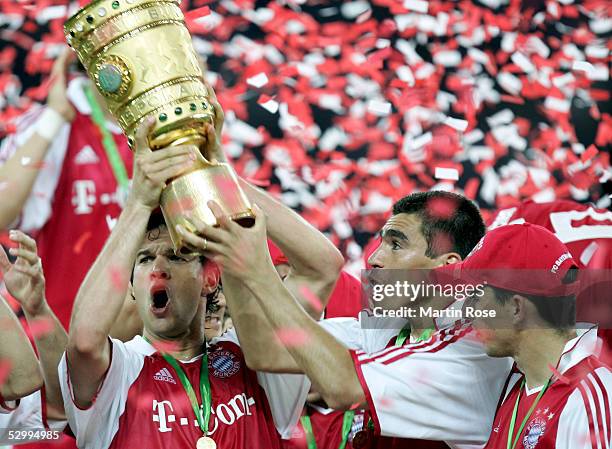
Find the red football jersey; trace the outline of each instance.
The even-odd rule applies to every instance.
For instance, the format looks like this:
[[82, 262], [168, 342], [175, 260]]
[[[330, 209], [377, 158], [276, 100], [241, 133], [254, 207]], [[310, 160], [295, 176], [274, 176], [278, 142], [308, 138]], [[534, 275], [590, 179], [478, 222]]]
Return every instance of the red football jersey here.
[[561, 200], [545, 203], [539, 203], [529, 200], [517, 206], [498, 211], [488, 226], [489, 230], [503, 225], [526, 222], [542, 226], [552, 232], [566, 245], [581, 268], [605, 269], [612, 268], [612, 211], [597, 209], [589, 205], [581, 204], [568, 200]]
[[361, 281], [345, 271], [341, 271], [338, 280], [329, 300], [325, 310], [325, 318], [352, 317], [356, 317], [367, 305], [362, 303], [361, 286]]
[[[155, 349], [139, 336], [127, 343], [112, 339], [112, 361], [93, 404], [87, 409], [80, 409], [73, 400], [65, 356], [60, 365], [62, 392], [69, 424], [76, 436], [78, 447], [82, 449], [131, 449], [144, 446], [148, 449], [194, 448], [202, 433], [187, 395], [175, 371]], [[280, 437], [294, 427], [310, 384], [304, 376], [257, 373], [247, 368], [234, 333], [229, 332], [209, 346], [208, 365], [212, 396], [212, 409], [207, 435], [215, 440], [218, 447], [226, 449], [280, 449]], [[201, 404], [199, 385], [201, 362], [200, 356], [188, 362], [180, 362], [194, 389]]]
[[[99, 131], [88, 115], [78, 113], [72, 124], [68, 146], [61, 173], [54, 196], [50, 218], [36, 235], [40, 256], [45, 269], [47, 298], [50, 306], [65, 327], [68, 326], [74, 299], [82, 281], [104, 245], [114, 224], [122, 210], [122, 198], [114, 175], [102, 144]], [[132, 169], [132, 155], [125, 138], [122, 134], [113, 134], [118, 148], [130, 177]], [[89, 153], [89, 158], [83, 157]]]
[[[542, 396], [535, 409], [527, 419], [526, 424], [519, 437], [516, 449], [605, 449], [610, 447], [612, 436], [610, 422], [612, 395], [612, 370], [593, 355], [597, 352], [597, 337], [595, 329], [591, 329], [568, 343], [556, 369], [562, 377], [554, 381]], [[543, 387], [531, 389], [520, 388], [524, 376], [519, 373], [511, 375], [506, 395], [495, 416], [493, 430], [485, 449], [506, 449], [511, 420], [517, 399], [520, 395], [513, 441], [525, 417]]]

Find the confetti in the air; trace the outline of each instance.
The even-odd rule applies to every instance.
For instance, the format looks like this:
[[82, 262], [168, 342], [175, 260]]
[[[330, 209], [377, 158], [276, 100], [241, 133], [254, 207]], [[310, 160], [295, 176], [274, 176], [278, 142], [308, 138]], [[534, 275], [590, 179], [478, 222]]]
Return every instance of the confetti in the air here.
[[[496, 209], [531, 199], [572, 199], [610, 207], [609, 149], [612, 142], [612, 120], [610, 116], [609, 51], [604, 42], [610, 30], [610, 13], [597, 2], [519, 2], [498, 0], [449, 2], [440, 0], [357, 1], [315, 6], [303, 1], [281, 2], [217, 2], [188, 0], [181, 3], [196, 49], [207, 65], [206, 78], [213, 84], [225, 114], [223, 148], [238, 174], [270, 190], [323, 232], [354, 262], [347, 250], [355, 244], [362, 248], [381, 227], [393, 202], [414, 190], [450, 189], [475, 199], [486, 219]], [[67, 11], [65, 5], [0, 2], [0, 137], [14, 135], [21, 125], [13, 120], [36, 103], [44, 103], [52, 83], [50, 69], [64, 39], [61, 27]], [[34, 169], [48, 168], [24, 159], [17, 164]], [[534, 177], [534, 169], [552, 174], [547, 177]], [[114, 226], [117, 214], [107, 219], [108, 229]]]

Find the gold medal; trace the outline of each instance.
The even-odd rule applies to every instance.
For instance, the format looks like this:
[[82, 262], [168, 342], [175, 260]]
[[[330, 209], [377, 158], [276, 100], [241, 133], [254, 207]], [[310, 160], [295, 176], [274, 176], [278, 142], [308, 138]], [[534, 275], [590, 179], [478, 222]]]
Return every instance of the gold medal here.
[[215, 441], [211, 438], [207, 437], [202, 437], [197, 441], [196, 448], [197, 449], [216, 449], [216, 445]]
[[354, 436], [352, 441], [352, 445], [354, 449], [363, 449], [367, 447], [369, 443], [369, 432], [366, 430], [362, 430], [357, 432]]

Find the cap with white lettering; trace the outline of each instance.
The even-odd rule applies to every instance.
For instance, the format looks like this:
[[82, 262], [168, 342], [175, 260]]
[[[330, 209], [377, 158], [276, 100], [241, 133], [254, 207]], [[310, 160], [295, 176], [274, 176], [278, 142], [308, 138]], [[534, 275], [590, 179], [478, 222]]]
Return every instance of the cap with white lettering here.
[[546, 297], [560, 297], [577, 293], [579, 286], [577, 281], [568, 283], [563, 282], [569, 269], [578, 267], [566, 246], [552, 233], [543, 227], [528, 223], [502, 226], [488, 232], [462, 262], [453, 266], [453, 270], [459, 277], [472, 283], [484, 283], [499, 288], [515, 292]]

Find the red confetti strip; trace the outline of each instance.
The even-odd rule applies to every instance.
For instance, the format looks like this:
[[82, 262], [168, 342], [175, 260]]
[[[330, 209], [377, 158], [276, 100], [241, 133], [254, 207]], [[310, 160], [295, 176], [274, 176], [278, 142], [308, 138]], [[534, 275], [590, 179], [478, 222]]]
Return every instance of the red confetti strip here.
[[302, 346], [308, 343], [310, 340], [308, 333], [301, 329], [289, 328], [280, 329], [275, 332], [275, 336], [279, 343], [287, 347], [291, 347]]
[[301, 295], [308, 303], [313, 310], [317, 313], [321, 313], [323, 310], [323, 306], [321, 300], [306, 286], [302, 286], [299, 291]]
[[87, 231], [81, 235], [73, 247], [73, 252], [76, 254], [80, 254], [86, 242], [90, 239], [92, 235], [92, 231]]

